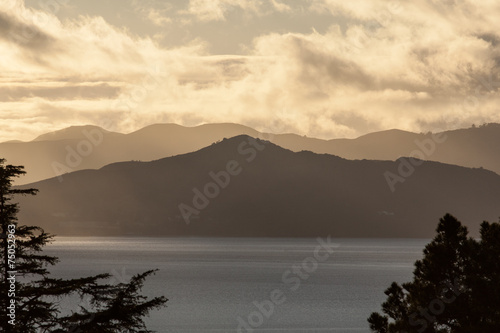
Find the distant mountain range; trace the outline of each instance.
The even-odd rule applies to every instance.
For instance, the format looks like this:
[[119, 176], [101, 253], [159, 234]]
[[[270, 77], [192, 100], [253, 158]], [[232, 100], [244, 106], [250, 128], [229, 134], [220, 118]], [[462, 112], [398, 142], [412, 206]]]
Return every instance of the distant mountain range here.
[[[125, 162], [110, 164], [98, 170], [83, 170], [28, 185], [41, 190], [37, 197], [20, 197], [22, 208], [19, 216], [23, 223], [39, 225], [59, 235], [243, 236], [250, 237], [312, 237], [329, 234], [333, 237], [432, 237], [439, 217], [448, 212], [454, 214], [476, 233], [482, 220], [497, 221], [500, 211], [500, 176], [492, 171], [405, 158], [394, 161], [350, 160], [327, 154], [318, 154], [306, 151], [296, 152], [244, 135], [238, 135], [193, 152], [148, 162]], [[152, 153], [167, 155], [190, 149], [204, 141], [214, 141], [217, 126], [226, 137], [228, 132], [246, 129], [238, 126], [221, 124], [190, 129], [172, 125], [158, 125], [127, 135], [105, 132], [102, 144], [87, 158], [96, 161], [124, 158], [149, 159]], [[297, 146], [306, 142], [336, 146], [351, 144], [359, 153], [375, 142], [399, 148], [392, 156], [403, 154], [406, 146], [411, 153], [414, 139], [424, 140], [431, 137], [403, 132], [390, 131], [370, 135], [354, 140], [322, 141], [283, 135], [274, 137], [275, 141], [295, 142]], [[480, 146], [484, 156], [477, 152], [475, 156], [483, 158], [484, 167], [489, 160], [493, 166], [496, 156], [487, 158], [486, 152], [499, 149], [483, 141], [498, 134], [498, 125], [483, 128], [447, 132], [448, 139], [436, 151], [436, 156], [459, 160], [464, 153], [445, 153], [463, 141], [471, 143], [461, 148], [466, 151]], [[27, 151], [50, 149], [59, 157], [56, 146], [73, 145], [85, 138], [80, 136], [81, 129], [72, 129], [40, 138], [34, 142], [19, 144]], [[390, 148], [379, 146], [368, 157], [388, 153]], [[167, 142], [161, 141], [169, 135], [177, 140]], [[131, 147], [123, 152], [125, 141]], [[105, 156], [114, 149], [113, 157]]]
[[0, 143], [0, 156], [7, 159], [10, 164], [24, 165], [28, 174], [20, 179], [18, 184], [28, 183], [83, 169], [97, 169], [114, 162], [139, 160], [148, 161], [195, 151], [223, 139], [243, 134], [268, 140], [280, 146], [296, 152], [306, 150], [318, 153], [326, 153], [349, 159], [395, 160], [400, 157], [414, 156], [422, 159], [469, 167], [482, 167], [500, 174], [500, 124], [489, 124], [481, 127], [448, 131], [435, 134], [419, 134], [397, 130], [390, 130], [368, 134], [355, 139], [341, 139], [325, 140], [310, 138], [293, 134], [265, 134], [243, 125], [231, 124], [210, 124], [193, 127], [185, 127], [173, 124], [159, 124], [149, 126], [129, 134], [110, 132], [95, 126], [72, 127], [43, 135], [30, 142], [15, 141]]

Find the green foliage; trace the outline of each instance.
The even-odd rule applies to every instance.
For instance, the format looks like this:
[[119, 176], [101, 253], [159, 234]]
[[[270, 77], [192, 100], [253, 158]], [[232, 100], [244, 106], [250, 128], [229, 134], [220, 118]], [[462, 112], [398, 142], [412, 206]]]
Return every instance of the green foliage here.
[[[34, 189], [12, 189], [12, 179], [25, 173], [20, 166], [5, 165], [5, 160], [0, 158], [0, 227], [2, 232], [0, 258], [0, 331], [15, 333], [56, 332], [89, 333], [121, 333], [150, 332], [146, 327], [142, 318], [148, 314], [150, 310], [162, 308], [168, 300], [164, 297], [156, 297], [149, 300], [140, 294], [141, 289], [146, 278], [156, 271], [151, 270], [135, 276], [127, 283], [114, 284], [104, 284], [100, 282], [109, 278], [109, 273], [83, 278], [67, 280], [50, 278], [48, 267], [57, 263], [57, 258], [42, 254], [43, 247], [53, 239], [53, 235], [47, 234], [41, 227], [18, 225], [16, 217], [18, 210], [17, 204], [11, 202], [14, 195], [34, 195], [38, 191]], [[9, 287], [8, 260], [8, 237], [9, 225], [15, 225], [15, 242], [16, 246], [15, 259], [16, 282], [15, 287], [15, 325], [8, 324], [7, 307], [11, 298], [8, 294]], [[58, 305], [60, 298], [75, 295], [89, 300], [89, 308], [81, 307], [69, 315], [62, 315]]]
[[383, 314], [372, 313], [368, 320], [372, 331], [380, 333], [429, 333], [454, 332], [458, 333], [481, 332], [500, 332], [500, 223], [481, 223], [481, 240], [476, 240], [468, 237], [468, 230], [453, 216], [446, 214], [439, 222], [436, 236], [423, 250], [424, 257], [416, 262], [413, 281], [405, 283], [401, 286], [394, 282], [385, 292], [387, 299], [382, 305]]

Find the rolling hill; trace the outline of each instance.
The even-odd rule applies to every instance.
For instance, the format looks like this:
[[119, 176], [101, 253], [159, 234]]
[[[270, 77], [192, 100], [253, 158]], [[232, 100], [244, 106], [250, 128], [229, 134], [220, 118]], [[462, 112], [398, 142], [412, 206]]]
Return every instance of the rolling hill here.
[[500, 213], [500, 176], [491, 171], [402, 158], [395, 161], [349, 160], [326, 154], [318, 154], [306, 151], [293, 152], [271, 143], [254, 139], [248, 136], [237, 136], [211, 145], [195, 152], [175, 156], [149, 162], [126, 162], [110, 164], [98, 170], [84, 170], [66, 174], [61, 182], [57, 177], [28, 185], [40, 189], [39, 196], [20, 198], [22, 208], [19, 216], [23, 223], [43, 226], [47, 231], [62, 235], [111, 235], [291, 237], [313, 237], [330, 233], [333, 237], [432, 237], [438, 219], [447, 212], [454, 214], [474, 231], [478, 230], [478, 224], [484, 220], [496, 221]]
[[172, 124], [159, 124], [149, 126], [132, 133], [124, 134], [107, 131], [95, 126], [72, 127], [56, 132], [45, 134], [29, 142], [8, 142], [0, 143], [0, 156], [7, 159], [10, 164], [25, 165], [28, 175], [16, 183], [20, 184], [32, 182], [83, 169], [97, 169], [111, 163], [125, 161], [149, 161], [197, 150], [220, 140], [242, 134], [266, 139], [292, 151], [308, 150], [313, 152], [330, 154], [349, 159], [395, 160], [400, 157], [413, 156], [422, 159], [469, 167], [482, 167], [500, 174], [500, 124], [494, 124], [473, 128], [448, 131], [435, 134], [419, 134], [397, 130], [390, 130], [368, 134], [355, 139], [342, 139], [324, 140], [304, 137], [294, 134], [271, 134], [261, 133], [243, 125], [231, 124], [208, 124], [195, 127], [188, 127]]

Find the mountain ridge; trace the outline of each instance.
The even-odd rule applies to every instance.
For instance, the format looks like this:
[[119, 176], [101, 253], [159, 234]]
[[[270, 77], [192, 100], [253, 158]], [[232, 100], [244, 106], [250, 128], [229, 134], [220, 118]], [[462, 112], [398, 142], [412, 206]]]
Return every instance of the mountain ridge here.
[[[494, 143], [500, 142], [500, 125], [495, 124], [474, 128], [454, 130], [433, 134], [414, 133], [395, 129], [367, 134], [354, 139], [339, 139], [325, 140], [305, 137], [294, 134], [271, 134], [259, 132], [247, 126], [229, 123], [207, 124], [192, 127], [186, 127], [175, 124], [155, 124], [127, 134], [105, 131], [95, 127], [72, 127], [69, 135], [59, 131], [59, 140], [37, 141], [0, 144], [0, 155], [13, 164], [24, 165], [28, 174], [23, 181], [27, 183], [82, 169], [96, 169], [108, 164], [119, 161], [136, 160], [148, 161], [198, 150], [224, 138], [244, 134], [269, 140], [293, 151], [307, 150], [335, 155], [350, 159], [394, 160], [402, 156], [409, 156], [413, 154], [420, 159], [437, 161], [469, 167], [482, 167], [500, 174], [500, 145]], [[447, 138], [442, 143], [435, 140], [436, 135]], [[434, 145], [433, 149], [422, 148], [423, 143]], [[55, 138], [49, 135], [40, 138]]]
[[[60, 235], [130, 235], [240, 237], [313, 237], [319, 234], [331, 234], [335, 237], [429, 237], [433, 235], [436, 220], [446, 212], [456, 214], [473, 230], [477, 230], [480, 222], [497, 218], [500, 199], [500, 176], [488, 170], [466, 168], [437, 162], [421, 161], [404, 158], [393, 161], [350, 160], [332, 155], [309, 152], [294, 152], [265, 141], [247, 136], [236, 136], [193, 152], [146, 162], [124, 162], [108, 165], [98, 170], [86, 170], [68, 174], [61, 183], [57, 177], [27, 185], [41, 189], [36, 198], [22, 198], [20, 217], [28, 223], [32, 222]], [[396, 183], [392, 192], [385, 176], [387, 172], [403, 177], [404, 181]], [[401, 175], [401, 165], [416, 165], [411, 175]]]

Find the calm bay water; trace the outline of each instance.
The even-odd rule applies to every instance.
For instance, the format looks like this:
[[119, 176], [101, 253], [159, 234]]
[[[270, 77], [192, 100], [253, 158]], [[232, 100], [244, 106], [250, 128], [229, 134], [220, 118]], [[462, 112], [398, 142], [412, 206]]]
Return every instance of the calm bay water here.
[[[421, 258], [423, 248], [429, 240], [415, 239], [335, 239], [331, 241], [337, 245], [331, 254], [322, 249], [318, 254], [324, 261], [313, 260], [315, 250], [319, 244], [317, 239], [249, 239], [195, 238], [102, 238], [58, 237], [54, 243], [46, 247], [45, 253], [59, 257], [61, 262], [51, 269], [54, 277], [71, 278], [103, 273], [113, 274], [113, 281], [127, 280], [130, 276], [149, 269], [159, 268], [158, 272], [147, 280], [143, 291], [147, 296], [164, 295], [169, 299], [167, 308], [153, 312], [147, 320], [149, 328], [161, 332], [236, 332], [239, 325], [242, 332], [275, 332], [369, 332], [366, 318], [374, 311], [378, 311], [385, 298], [383, 293], [392, 281], [402, 282], [411, 280], [414, 261]], [[278, 290], [281, 296], [277, 305], [270, 306], [273, 290]], [[65, 300], [68, 309], [76, 305], [74, 300]], [[260, 312], [255, 302], [264, 308]]]

